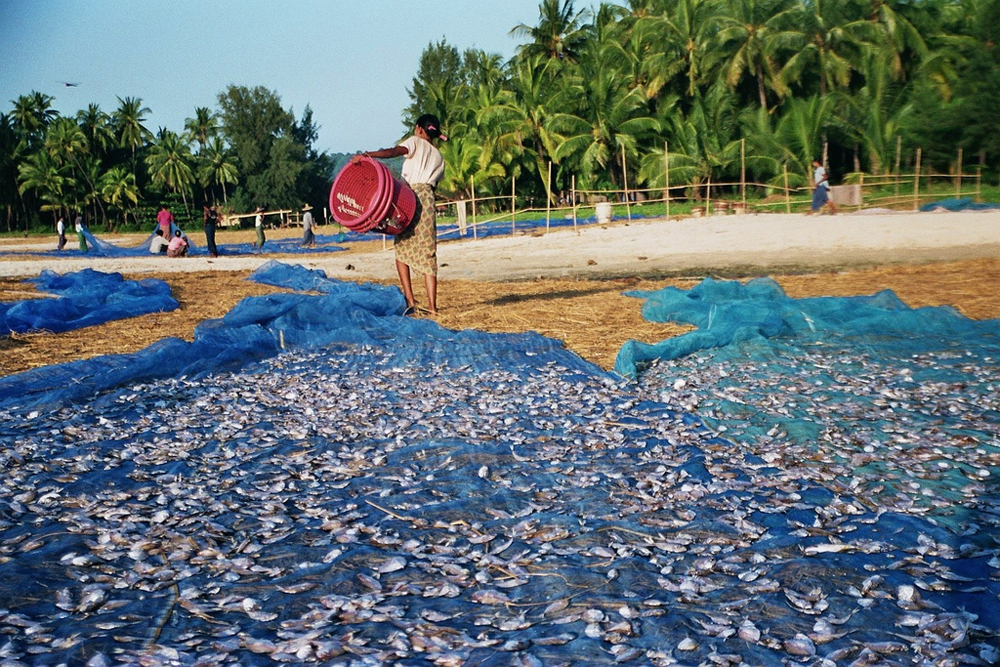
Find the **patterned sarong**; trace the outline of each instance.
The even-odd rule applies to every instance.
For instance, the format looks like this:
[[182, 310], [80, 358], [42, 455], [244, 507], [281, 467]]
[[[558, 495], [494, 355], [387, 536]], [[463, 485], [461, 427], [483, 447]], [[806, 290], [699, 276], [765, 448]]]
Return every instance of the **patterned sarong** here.
[[417, 196], [418, 206], [415, 216], [416, 220], [402, 233], [394, 237], [394, 243], [396, 259], [408, 266], [413, 270], [426, 275], [437, 276], [436, 241], [436, 217], [434, 191], [430, 184], [412, 184], [411, 188]]

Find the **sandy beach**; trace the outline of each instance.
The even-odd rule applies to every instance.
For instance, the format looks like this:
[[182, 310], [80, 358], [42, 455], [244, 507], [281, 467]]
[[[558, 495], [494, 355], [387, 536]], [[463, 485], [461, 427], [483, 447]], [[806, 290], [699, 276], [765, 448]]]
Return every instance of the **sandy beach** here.
[[[797, 270], [1000, 257], [1000, 210], [981, 212], [943, 213], [854, 213], [815, 217], [798, 214], [733, 215], [675, 220], [655, 219], [582, 226], [576, 231], [565, 228], [525, 235], [439, 243], [440, 280], [513, 281], [540, 278], [584, 278], [649, 277], [696, 273], [766, 273], [791, 269]], [[65, 273], [86, 268], [127, 273], [251, 270], [277, 257], [266, 253], [261, 255], [211, 258], [196, 256], [177, 261], [158, 257], [99, 258], [57, 257], [0, 261], [0, 277], [29, 277], [46, 268]], [[280, 256], [280, 260], [324, 270], [329, 276], [349, 280], [394, 280], [395, 270], [390, 241], [384, 251], [377, 237], [348, 253]], [[21, 244], [9, 241], [0, 246], [6, 252], [43, 250], [52, 247], [34, 240]]]

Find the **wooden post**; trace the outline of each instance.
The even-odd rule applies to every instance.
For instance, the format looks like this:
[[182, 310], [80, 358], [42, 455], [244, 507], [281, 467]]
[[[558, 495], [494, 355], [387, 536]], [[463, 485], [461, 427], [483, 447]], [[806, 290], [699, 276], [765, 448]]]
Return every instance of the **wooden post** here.
[[746, 186], [745, 163], [745, 138], [741, 138], [741, 198], [744, 210], [746, 210]]
[[787, 163], [783, 163], [783, 170], [784, 186], [786, 205], [786, 213], [791, 213], [790, 200], [790, 195], [788, 185], [788, 180]]
[[897, 134], [896, 137], [896, 196], [899, 197], [899, 149], [902, 148], [903, 137]]
[[977, 177], [976, 200], [977, 202], [981, 201], [981, 190], [982, 172], [986, 164], [986, 153], [984, 149], [981, 149], [979, 153], [979, 166], [977, 172]]
[[622, 157], [623, 180], [624, 190], [624, 195], [626, 206], [627, 218], [630, 223], [631, 221], [631, 214], [629, 196], [627, 174], [627, 172], [625, 148], [623, 144], [621, 147]]
[[668, 143], [665, 141], [664, 148], [665, 172], [666, 209], [666, 214], [668, 221], [670, 217], [670, 199], [669, 154]]
[[913, 210], [916, 211], [919, 209], [919, 192], [920, 180], [921, 158], [921, 149], [919, 146], [916, 150], [916, 156], [914, 176]]
[[474, 239], [478, 239], [477, 228], [476, 197], [474, 175], [470, 177], [471, 185], [471, 192], [472, 222]]
[[711, 172], [710, 172], [707, 180], [706, 195], [706, 200], [705, 213], [706, 217], [712, 215], [711, 196]]
[[551, 203], [552, 197], [551, 181], [552, 169], [552, 164], [549, 160], [548, 167], [548, 172], [546, 188], [547, 188], [547, 198], [546, 221], [546, 230], [548, 233], [550, 226]]
[[963, 164], [963, 151], [962, 147], [958, 147], [958, 153], [956, 169], [956, 198], [961, 197], [962, 166]]
[[862, 210], [863, 206], [864, 196], [864, 172], [860, 172], [860, 178], [859, 182], [860, 192], [859, 203], [857, 209], [858, 211]]
[[577, 197], [575, 185], [575, 174], [571, 176], [571, 190], [572, 210], [574, 231], [577, 231]]
[[512, 237], [516, 236], [516, 177], [512, 175], [511, 205], [512, 225]]

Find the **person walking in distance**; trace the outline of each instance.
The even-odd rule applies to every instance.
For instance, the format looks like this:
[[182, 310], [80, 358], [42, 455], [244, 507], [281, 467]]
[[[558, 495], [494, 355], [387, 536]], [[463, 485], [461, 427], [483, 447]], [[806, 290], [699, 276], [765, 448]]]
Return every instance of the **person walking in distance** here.
[[814, 185], [810, 214], [816, 214], [825, 205], [829, 204], [832, 213], [836, 214], [836, 207], [830, 198], [828, 173], [817, 158], [813, 160], [814, 173], [813, 177]]

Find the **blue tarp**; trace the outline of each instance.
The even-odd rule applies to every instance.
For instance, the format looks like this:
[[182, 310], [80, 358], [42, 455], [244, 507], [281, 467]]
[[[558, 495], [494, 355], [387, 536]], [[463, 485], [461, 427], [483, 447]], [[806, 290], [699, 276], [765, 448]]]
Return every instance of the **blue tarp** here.
[[42, 291], [57, 295], [59, 298], [38, 298], [9, 303], [0, 303], [0, 335], [38, 331], [63, 332], [119, 319], [157, 312], [164, 312], [176, 309], [180, 305], [171, 295], [169, 286], [159, 279], [125, 280], [120, 273], [106, 273], [87, 269], [63, 275], [45, 269], [37, 278], [26, 281], [33, 283]]

